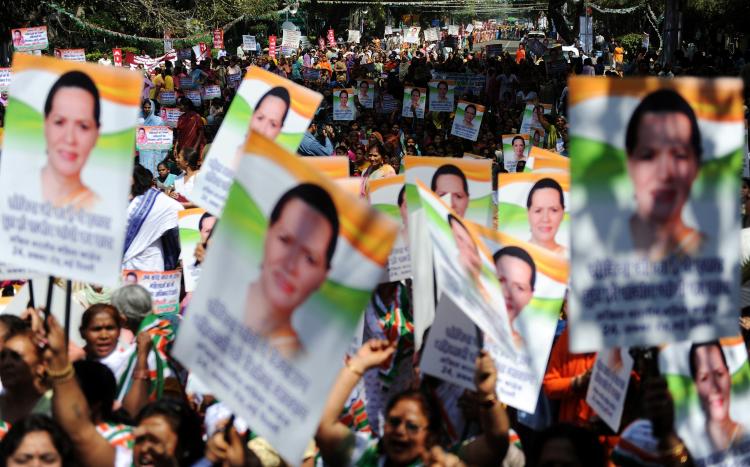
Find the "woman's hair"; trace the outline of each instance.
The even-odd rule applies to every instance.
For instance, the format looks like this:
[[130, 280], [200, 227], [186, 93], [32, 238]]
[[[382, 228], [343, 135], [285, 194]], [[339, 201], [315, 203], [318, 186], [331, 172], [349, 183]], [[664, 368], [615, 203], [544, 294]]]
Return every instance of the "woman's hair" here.
[[724, 351], [718, 340], [709, 341], [700, 343], [693, 343], [690, 348], [689, 355], [689, 363], [690, 373], [693, 380], [695, 380], [697, 372], [697, 366], [695, 360], [695, 354], [697, 349], [701, 347], [708, 347], [715, 346], [719, 351], [724, 365], [728, 370], [728, 365]]
[[461, 179], [464, 191], [467, 195], [469, 194], [467, 178], [461, 169], [455, 165], [451, 164], [445, 164], [437, 169], [433, 175], [431, 182], [431, 189], [433, 192], [436, 191], [437, 186], [437, 182], [440, 176], [445, 175], [453, 175], [457, 176]]
[[378, 152], [378, 154], [384, 157], [386, 156], [386, 152], [387, 152], [383, 143], [376, 139], [376, 141], [369, 145], [367, 153], [369, 154], [369, 152], [372, 148], [376, 148]]
[[79, 71], [69, 71], [61, 76], [51, 87], [46, 99], [44, 109], [45, 118], [49, 115], [55, 94], [62, 88], [69, 87], [81, 89], [91, 94], [94, 101], [94, 110], [93, 108], [94, 119], [97, 127], [100, 127], [100, 94], [94, 82], [86, 73]]
[[473, 108], [475, 113], [477, 112], [477, 109], [475, 105], [473, 104], [469, 104], [465, 107], [464, 112], [468, 111], [469, 108]]
[[567, 440], [572, 446], [574, 453], [579, 461], [579, 464], [587, 467], [603, 467], [607, 465], [605, 451], [597, 436], [591, 431], [587, 429], [569, 424], [554, 424], [540, 433], [535, 443], [527, 452], [529, 455], [527, 466], [531, 467], [535, 467], [539, 465], [539, 459], [547, 443], [552, 440], [558, 439]]
[[339, 98], [340, 97], [345, 94], [348, 98], [348, 92], [346, 90], [342, 90], [339, 94]]
[[99, 362], [88, 360], [80, 360], [73, 363], [76, 378], [90, 408], [97, 409], [102, 421], [108, 421], [112, 422], [113, 409], [113, 405], [117, 396], [117, 385], [115, 377], [112, 371], [105, 365]]
[[84, 331], [88, 327], [95, 316], [100, 313], [106, 313], [113, 319], [118, 327], [123, 327], [123, 319], [118, 310], [110, 304], [102, 303], [95, 304], [86, 309], [81, 318], [80, 329], [82, 335]]
[[112, 293], [111, 301], [112, 305], [125, 315], [130, 324], [139, 324], [152, 310], [152, 299], [151, 295], [146, 289], [139, 285], [135, 284], [131, 284], [122, 287], [116, 290]]
[[159, 416], [165, 419], [178, 438], [175, 450], [175, 457], [180, 467], [187, 467], [191, 466], [204, 455], [204, 442], [202, 438], [202, 423], [199, 417], [185, 402], [173, 399], [162, 399], [148, 404], [141, 410], [136, 419], [138, 425], [145, 419]]
[[182, 97], [179, 101], [181, 105], [187, 109], [189, 111], [196, 111], [195, 107], [193, 103], [190, 99], [186, 97]]
[[214, 215], [208, 212], [204, 212], [201, 216], [198, 222], [198, 230], [201, 231], [202, 229], [203, 224], [206, 219], [215, 217]]
[[441, 81], [437, 84], [437, 88], [439, 88], [444, 85], [447, 89], [449, 87], [447, 82], [445, 81]]
[[133, 184], [131, 189], [131, 193], [134, 197], [144, 194], [152, 186], [153, 180], [153, 174], [147, 169], [138, 163], [135, 163], [133, 171]]
[[282, 122], [284, 122], [286, 118], [291, 104], [291, 100], [289, 91], [284, 87], [280, 86], [276, 86], [264, 94], [257, 102], [255, 106], [256, 111], [259, 108], [267, 97], [271, 96], [279, 98], [283, 100], [285, 104], [285, 110], [283, 115]]
[[330, 268], [332, 258], [334, 254], [338, 238], [339, 230], [339, 219], [335, 205], [329, 193], [319, 186], [309, 183], [304, 183], [294, 187], [283, 194], [272, 210], [269, 220], [269, 228], [275, 224], [280, 218], [285, 205], [290, 201], [294, 199], [298, 199], [314, 209], [327, 219], [332, 229], [332, 235], [326, 251], [326, 256], [327, 268]]
[[186, 162], [188, 166], [191, 170], [196, 170], [200, 169], [201, 162], [200, 157], [200, 153], [196, 149], [188, 147], [181, 149], [182, 157]]
[[565, 207], [563, 190], [561, 186], [558, 182], [551, 178], [543, 178], [534, 184], [529, 192], [527, 199], [527, 209], [531, 208], [534, 193], [538, 190], [543, 189], [549, 188], [554, 189], [559, 192], [560, 204], [564, 210], [564, 206]]
[[629, 121], [626, 132], [625, 145], [628, 158], [638, 144], [638, 138], [640, 122], [645, 113], [656, 113], [660, 114], [669, 113], [679, 113], [684, 115], [690, 120], [691, 134], [690, 142], [699, 165], [701, 161], [702, 155], [701, 137], [696, 115], [689, 103], [679, 94], [673, 90], [663, 89], [654, 92], [645, 97], [635, 109]]
[[400, 208], [401, 207], [405, 200], [405, 184], [400, 190], [398, 194], [397, 200], [397, 204]]
[[532, 290], [535, 290], [536, 270], [535, 262], [529, 253], [523, 248], [516, 246], [507, 246], [494, 253], [493, 260], [496, 263], [502, 256], [510, 256], [521, 260], [528, 264], [531, 269], [530, 285]]
[[15, 315], [5, 314], [0, 314], [0, 324], [4, 325], [7, 331], [5, 337], [6, 339], [11, 336], [18, 333], [28, 330], [30, 328], [28, 322], [24, 321], [19, 317]]
[[440, 410], [435, 400], [430, 397], [424, 392], [414, 389], [408, 389], [394, 395], [387, 404], [385, 412], [386, 418], [395, 405], [403, 400], [411, 400], [417, 402], [428, 421], [427, 431], [428, 433], [427, 441], [429, 447], [435, 444], [441, 438], [442, 430], [442, 422], [440, 414]]
[[525, 146], [525, 141], [523, 137], [519, 135], [513, 137], [511, 143], [512, 146], [518, 138], [520, 140], [524, 143]]
[[0, 465], [7, 465], [8, 460], [16, 451], [22, 443], [27, 434], [35, 432], [47, 432], [54, 446], [61, 458], [62, 467], [75, 467], [79, 465], [75, 458], [73, 443], [61, 427], [47, 415], [33, 413], [14, 424], [5, 436], [0, 444]]

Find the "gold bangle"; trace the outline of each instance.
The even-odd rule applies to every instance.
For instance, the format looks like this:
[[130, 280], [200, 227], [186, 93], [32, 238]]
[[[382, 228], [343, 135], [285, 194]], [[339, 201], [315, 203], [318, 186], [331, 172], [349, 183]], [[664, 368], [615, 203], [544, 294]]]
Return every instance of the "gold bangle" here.
[[68, 374], [73, 372], [73, 366], [69, 361], [66, 366], [61, 370], [57, 371], [47, 368], [46, 372], [48, 377], [52, 379], [56, 379], [66, 377]]
[[364, 372], [361, 371], [353, 367], [348, 360], [347, 360], [345, 364], [346, 368], [350, 369], [349, 370], [360, 378], [364, 376]]
[[684, 442], [680, 442], [672, 448], [661, 453], [662, 457], [663, 458], [675, 460], [682, 464], [686, 463], [688, 459], [688, 452]]

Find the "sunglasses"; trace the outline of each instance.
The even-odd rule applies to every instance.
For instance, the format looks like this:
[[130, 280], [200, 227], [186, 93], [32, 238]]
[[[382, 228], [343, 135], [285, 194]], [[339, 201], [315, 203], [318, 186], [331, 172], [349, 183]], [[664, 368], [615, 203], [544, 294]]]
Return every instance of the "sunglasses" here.
[[421, 430], [425, 427], [414, 423], [408, 420], [404, 420], [399, 417], [388, 417], [386, 422], [391, 429], [397, 429], [403, 423], [405, 424], [405, 428], [408, 433], [412, 435], [416, 435]]

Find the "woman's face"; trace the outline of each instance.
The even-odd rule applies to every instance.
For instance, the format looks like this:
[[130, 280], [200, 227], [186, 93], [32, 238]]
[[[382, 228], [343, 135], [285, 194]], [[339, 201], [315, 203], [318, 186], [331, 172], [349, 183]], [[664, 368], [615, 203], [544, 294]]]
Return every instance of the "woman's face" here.
[[497, 275], [501, 285], [510, 322], [512, 323], [531, 299], [533, 295], [533, 290], [531, 284], [532, 270], [529, 264], [519, 258], [508, 255], [502, 255], [495, 263]]
[[481, 259], [476, 245], [469, 232], [458, 222], [453, 219], [450, 223], [453, 235], [457, 245], [459, 256], [459, 261], [469, 273], [472, 278], [478, 278], [481, 271]]
[[17, 449], [11, 454], [7, 460], [8, 467], [20, 467], [31, 466], [38, 467], [42, 466], [51, 467], [57, 467], [62, 466], [62, 459], [59, 453], [55, 447], [51, 437], [47, 431], [32, 431], [25, 435]]
[[676, 112], [667, 113], [644, 113], [638, 128], [638, 139], [632, 154], [628, 154], [627, 166], [633, 185], [638, 214], [642, 219], [659, 224], [680, 219], [682, 209], [690, 194], [692, 184], [696, 177], [699, 169], [697, 157], [690, 142], [691, 138], [691, 127], [690, 120], [686, 115]]
[[86, 342], [86, 349], [88, 354], [97, 358], [103, 358], [108, 356], [115, 350], [120, 334], [120, 329], [117, 323], [109, 312], [101, 311], [92, 318], [88, 325], [82, 332], [82, 336]]
[[729, 407], [730, 401], [731, 379], [729, 372], [723, 361], [720, 349], [714, 345], [708, 345], [695, 348], [694, 360], [696, 369], [695, 382], [702, 409], [710, 421], [723, 421], [729, 419]]
[[464, 122], [466, 126], [471, 125], [476, 114], [476, 109], [475, 111], [473, 107], [470, 107], [465, 110], [464, 115]]
[[133, 449], [133, 462], [136, 467], [140, 467], [153, 466], [157, 460], [165, 456], [174, 456], [178, 441], [178, 437], [171, 427], [167, 419], [160, 415], [153, 415], [142, 420], [134, 432], [135, 436], [135, 443]]
[[261, 134], [269, 139], [274, 140], [281, 131], [284, 123], [284, 116], [287, 109], [287, 104], [282, 98], [275, 96], [269, 96], [264, 99], [262, 103], [253, 113], [251, 124], [251, 130]]
[[143, 115], [146, 116], [150, 115], [151, 109], [151, 105], [150, 101], [147, 101], [143, 103], [142, 109], [143, 111]]
[[536, 190], [533, 195], [531, 205], [528, 211], [528, 215], [532, 238], [536, 243], [543, 244], [554, 242], [560, 224], [564, 215], [564, 209], [560, 202], [560, 196], [558, 191], [553, 188], [542, 188]]
[[169, 172], [168, 168], [164, 165], [162, 164], [158, 166], [157, 170], [160, 177], [165, 178], [168, 176]]
[[269, 228], [264, 249], [264, 256], [261, 268], [261, 286], [267, 299], [274, 309], [290, 314], [324, 283], [328, 270], [326, 253], [333, 236], [337, 234], [326, 217], [300, 199], [294, 198], [287, 202], [275, 224]]
[[368, 158], [370, 162], [370, 165], [374, 168], [376, 168], [380, 166], [384, 163], [383, 156], [380, 154], [378, 149], [374, 148], [369, 151], [369, 153]]
[[402, 399], [393, 406], [387, 416], [383, 434], [383, 448], [389, 460], [398, 465], [406, 465], [422, 456], [427, 451], [428, 425], [428, 417], [423, 411], [421, 405], [416, 401], [409, 399]]
[[63, 87], [58, 90], [53, 98], [51, 108], [44, 124], [47, 147], [48, 164], [56, 172], [64, 177], [79, 177], [80, 173], [97, 141], [99, 133], [94, 114], [95, 101], [93, 96], [88, 92], [82, 89], [73, 87]]
[[184, 171], [188, 168], [188, 164], [186, 160], [182, 151], [179, 151], [175, 157], [175, 161], [178, 167], [179, 168]]
[[524, 155], [525, 143], [522, 139], [517, 139], [513, 141], [512, 146], [513, 144], [513, 150], [517, 161], [518, 160], [523, 159]]
[[451, 174], [441, 174], [435, 182], [435, 192], [440, 197], [450, 194], [451, 196], [451, 207], [460, 217], [465, 217], [469, 202], [469, 196], [465, 191], [462, 178], [457, 175]]

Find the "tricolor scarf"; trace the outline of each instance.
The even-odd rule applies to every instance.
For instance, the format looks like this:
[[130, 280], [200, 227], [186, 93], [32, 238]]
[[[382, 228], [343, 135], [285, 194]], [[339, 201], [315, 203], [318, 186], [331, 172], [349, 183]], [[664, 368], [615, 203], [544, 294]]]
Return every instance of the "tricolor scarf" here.
[[109, 444], [113, 447], [122, 447], [131, 450], [133, 449], [135, 441], [135, 437], [133, 433], [133, 427], [128, 425], [105, 422], [96, 426], [96, 429], [99, 434], [106, 439]]
[[[161, 398], [164, 390], [165, 370], [168, 368], [177, 373], [171, 366], [168, 354], [169, 349], [176, 336], [176, 325], [180, 317], [178, 313], [170, 312], [168, 313], [153, 313], [146, 316], [141, 323], [136, 335], [146, 330], [151, 337], [153, 344], [152, 354], [155, 358], [155, 369], [150, 369], [149, 400], [156, 400]], [[118, 383], [118, 400], [122, 400], [132, 385], [132, 377], [137, 357], [137, 350], [130, 357], [127, 366]]]
[[128, 219], [125, 241], [125, 246], [123, 251], [127, 252], [144, 223], [155, 203], [160, 191], [152, 187], [143, 196], [140, 202], [132, 214]]
[[392, 356], [378, 371], [379, 376], [386, 386], [393, 382], [396, 377], [400, 363], [405, 360], [414, 357], [414, 326], [408, 287], [404, 284], [399, 282], [388, 305], [384, 304], [378, 295], [374, 293], [372, 299], [374, 314], [368, 314], [366, 324], [373, 335], [381, 334], [390, 342], [397, 342], [397, 349]]

